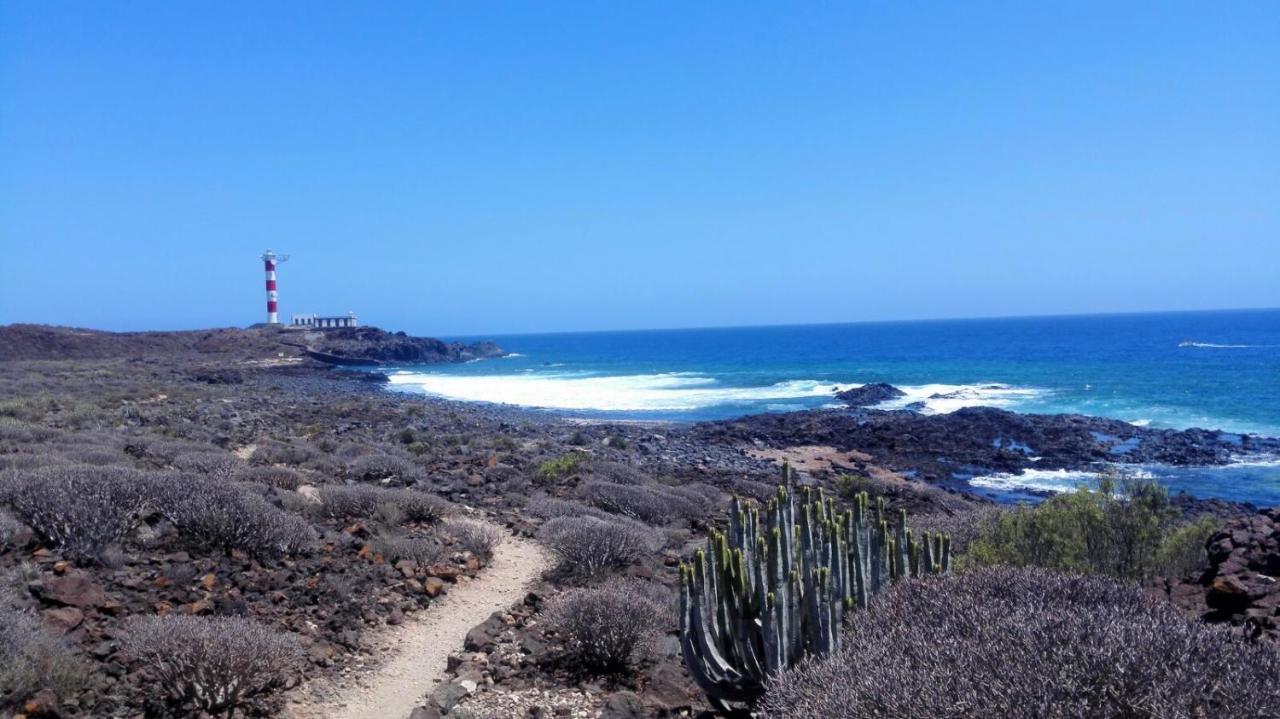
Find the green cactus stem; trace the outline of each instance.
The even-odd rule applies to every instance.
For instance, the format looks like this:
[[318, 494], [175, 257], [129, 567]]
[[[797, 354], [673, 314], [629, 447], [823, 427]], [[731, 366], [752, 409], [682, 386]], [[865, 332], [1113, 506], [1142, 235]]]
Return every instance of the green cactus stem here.
[[868, 605], [874, 595], [895, 580], [950, 570], [950, 537], [926, 533], [919, 539], [907, 528], [906, 513], [900, 510], [891, 530], [883, 497], [873, 503], [865, 491], [855, 497], [849, 510], [842, 510], [820, 489], [802, 488], [797, 507], [793, 469], [784, 463], [782, 484], [763, 507], [735, 498], [730, 508], [727, 532], [710, 531], [705, 550], [697, 550], [689, 564], [680, 566], [680, 634], [682, 654], [691, 674], [716, 708], [726, 711], [751, 704], [763, 692], [766, 680], [810, 655], [823, 656], [839, 649], [845, 612]]

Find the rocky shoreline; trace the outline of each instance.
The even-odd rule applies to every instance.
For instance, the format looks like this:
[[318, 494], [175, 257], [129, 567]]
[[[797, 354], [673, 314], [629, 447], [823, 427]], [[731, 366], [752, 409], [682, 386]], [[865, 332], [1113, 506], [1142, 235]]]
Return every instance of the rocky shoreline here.
[[[938, 416], [860, 408], [761, 415], [697, 424], [580, 421], [520, 407], [464, 403], [388, 390], [380, 373], [346, 370], [285, 352], [271, 332], [229, 330], [131, 338], [25, 328], [17, 340], [0, 327], [0, 348], [34, 343], [0, 364], [0, 471], [15, 473], [89, 466], [165, 477], [193, 473], [224, 479], [287, 514], [304, 517], [317, 541], [299, 555], [264, 559], [195, 543], [164, 517], [149, 514], [106, 565], [76, 563], [7, 514], [0, 521], [0, 571], [14, 580], [15, 600], [93, 667], [93, 682], [74, 697], [46, 695], [32, 698], [31, 716], [133, 716], [155, 698], [137, 689], [146, 672], [120, 649], [128, 617], [141, 615], [246, 616], [302, 639], [306, 659], [298, 679], [352, 676], [376, 661], [378, 630], [402, 626], [454, 585], [485, 571], [485, 560], [435, 524], [380, 511], [361, 518], [316, 513], [314, 498], [330, 488], [373, 488], [441, 498], [456, 516], [482, 516], [521, 537], [540, 537], [555, 508], [600, 514], [607, 492], [639, 490], [660, 508], [642, 515], [657, 547], [612, 573], [642, 583], [656, 596], [669, 596], [678, 581], [678, 565], [720, 524], [730, 495], [760, 499], [771, 496], [783, 461], [798, 469], [797, 481], [836, 493], [866, 490], [886, 498], [890, 510], [906, 509], [921, 527], [953, 534], [957, 545], [991, 503], [966, 491], [954, 474], [967, 470], [1012, 471], [1032, 467], [1085, 468], [1100, 462], [1223, 463], [1235, 453], [1277, 451], [1274, 439], [1146, 429], [1099, 418], [1027, 415], [978, 408]], [[571, 716], [652, 717], [695, 716], [708, 708], [684, 669], [674, 635], [667, 634], [628, 672], [603, 677], [583, 674], [570, 660], [565, 638], [542, 621], [542, 602], [581, 582], [549, 573], [525, 599], [474, 628], [462, 647], [448, 647], [450, 679], [419, 708], [418, 717], [447, 716], [456, 708], [558, 712]], [[1162, 588], [1184, 607], [1213, 621], [1256, 624], [1273, 635], [1275, 595], [1266, 579], [1274, 564], [1275, 518], [1236, 504], [1178, 498], [1187, 516], [1207, 514], [1243, 523], [1219, 539], [1215, 574], [1169, 581]], [[398, 542], [439, 542], [438, 554], [418, 562], [382, 554]], [[252, 706], [250, 716], [273, 716], [280, 706], [269, 701]]]
[[1222, 466], [1243, 455], [1280, 454], [1280, 439], [1196, 429], [1176, 430], [1143, 428], [1118, 420], [1077, 415], [1021, 414], [988, 407], [970, 407], [947, 414], [925, 415], [907, 410], [888, 411], [871, 409], [817, 410], [754, 416], [697, 425], [695, 435], [706, 442], [720, 444], [754, 443], [774, 447], [820, 444], [867, 453], [879, 462], [898, 471], [913, 472], [926, 481], [947, 483], [957, 475], [997, 472], [1016, 473], [1027, 469], [1080, 470], [1104, 464], [1163, 464], [1175, 466]]

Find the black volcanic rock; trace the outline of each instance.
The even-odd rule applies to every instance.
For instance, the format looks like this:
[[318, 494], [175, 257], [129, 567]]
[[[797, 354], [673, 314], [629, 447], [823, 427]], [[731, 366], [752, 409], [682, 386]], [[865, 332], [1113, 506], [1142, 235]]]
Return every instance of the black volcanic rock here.
[[949, 480], [953, 474], [973, 472], [1019, 472], [1026, 469], [1085, 469], [1097, 463], [1155, 463], [1180, 466], [1227, 464], [1235, 454], [1280, 452], [1280, 439], [1230, 435], [1208, 429], [1170, 430], [1139, 427], [1120, 420], [1074, 415], [1021, 414], [988, 407], [970, 407], [947, 414], [924, 415], [909, 411], [847, 410], [815, 410], [782, 414], [765, 414], [697, 425], [695, 435], [707, 441], [737, 445], [762, 443], [767, 446], [829, 445], [844, 451], [855, 450], [870, 454], [878, 463], [894, 469], [919, 471], [924, 479]]
[[312, 357], [337, 364], [424, 364], [458, 362], [484, 358], [499, 357], [506, 353], [494, 343], [486, 341], [471, 344], [449, 343], [433, 338], [407, 336], [404, 332], [392, 333], [373, 327], [329, 329], [316, 333], [319, 337], [311, 338], [308, 346]]
[[1208, 621], [1229, 623], [1247, 635], [1280, 641], [1280, 583], [1275, 578], [1280, 572], [1280, 508], [1271, 508], [1252, 515], [1233, 518], [1206, 542], [1209, 568], [1195, 576], [1157, 581], [1157, 588], [1167, 593], [1176, 604]]
[[893, 399], [905, 396], [905, 392], [887, 383], [871, 383], [836, 393], [836, 397], [852, 407], [862, 407], [874, 405]]

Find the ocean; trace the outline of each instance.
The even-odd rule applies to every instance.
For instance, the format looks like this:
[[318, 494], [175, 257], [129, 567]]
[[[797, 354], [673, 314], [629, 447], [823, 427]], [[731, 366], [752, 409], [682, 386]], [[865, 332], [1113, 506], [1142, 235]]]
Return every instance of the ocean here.
[[[466, 401], [493, 402], [540, 408], [562, 415], [594, 418], [693, 421], [839, 405], [832, 395], [836, 390], [873, 382], [889, 382], [908, 393], [883, 407], [914, 407], [926, 413], [950, 412], [965, 406], [993, 406], [1019, 412], [1087, 414], [1121, 419], [1142, 426], [1174, 428], [1198, 427], [1280, 437], [1280, 310], [1224, 311], [547, 334], [491, 337], [512, 355], [460, 365], [391, 368], [392, 387]], [[1280, 458], [1249, 457], [1230, 467], [1209, 469], [1141, 468], [1177, 489], [1203, 496], [1280, 505]], [[974, 477], [974, 488], [1064, 490], [1091, 479], [1088, 474], [1040, 472], [1013, 477]]]

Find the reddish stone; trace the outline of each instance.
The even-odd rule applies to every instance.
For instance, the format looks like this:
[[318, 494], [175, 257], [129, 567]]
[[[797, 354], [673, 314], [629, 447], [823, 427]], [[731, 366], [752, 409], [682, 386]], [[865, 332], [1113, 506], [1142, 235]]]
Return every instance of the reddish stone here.
[[50, 689], [42, 689], [23, 704], [23, 712], [30, 717], [58, 717], [57, 709], [60, 703], [56, 695]]
[[449, 565], [436, 564], [427, 568], [427, 572], [432, 575], [436, 576], [451, 582], [456, 582], [457, 578], [462, 572], [457, 568]]
[[116, 615], [114, 616], [122, 615], [127, 613], [127, 607], [118, 601], [108, 600], [98, 609], [107, 614]]
[[71, 632], [84, 621], [84, 613], [76, 607], [64, 607], [46, 610], [42, 613], [44, 626], [54, 633], [61, 635]]
[[445, 585], [443, 579], [433, 576], [427, 578], [423, 584], [425, 593], [429, 596], [434, 598], [443, 593]]
[[74, 573], [46, 579], [33, 585], [32, 589], [40, 598], [47, 602], [69, 606], [84, 607], [95, 607], [103, 605], [108, 601], [104, 590], [90, 580], [88, 576], [78, 573]]
[[207, 599], [203, 599], [184, 606], [184, 611], [190, 615], [200, 615], [209, 613], [212, 605]]

